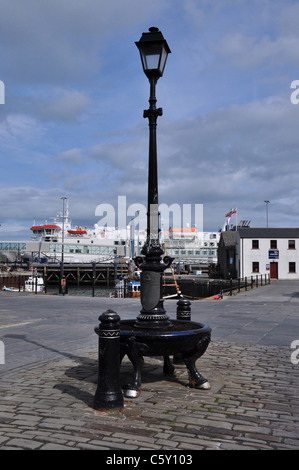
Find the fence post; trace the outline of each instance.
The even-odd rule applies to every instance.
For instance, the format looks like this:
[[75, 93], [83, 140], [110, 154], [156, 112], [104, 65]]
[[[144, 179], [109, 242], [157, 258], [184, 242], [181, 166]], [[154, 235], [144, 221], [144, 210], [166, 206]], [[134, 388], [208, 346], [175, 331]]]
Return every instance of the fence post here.
[[95, 295], [95, 287], [96, 271], [96, 265], [94, 261], [92, 264], [92, 297], [96, 296]]
[[48, 280], [47, 269], [48, 268], [44, 267], [44, 281], [45, 289], [45, 293], [47, 293], [48, 284]]
[[245, 291], [247, 291], [247, 277], [245, 277]]
[[232, 296], [232, 278], [230, 278], [230, 296]]
[[207, 281], [207, 285], [208, 297], [212, 296], [211, 295], [211, 286], [210, 281]]

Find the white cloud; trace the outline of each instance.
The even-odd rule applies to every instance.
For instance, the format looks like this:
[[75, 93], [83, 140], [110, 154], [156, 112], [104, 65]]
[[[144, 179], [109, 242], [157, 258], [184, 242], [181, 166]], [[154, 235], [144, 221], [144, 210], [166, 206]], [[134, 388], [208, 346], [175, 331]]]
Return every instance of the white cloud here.
[[77, 148], [73, 148], [65, 151], [58, 155], [57, 159], [60, 160], [65, 161], [71, 165], [74, 164], [81, 164], [84, 158], [84, 157], [81, 152], [81, 150]]
[[[13, 151], [24, 153], [26, 147], [30, 145], [32, 148], [39, 143], [44, 135], [45, 130], [41, 123], [40, 123], [35, 119], [23, 114], [9, 114], [4, 118], [0, 124], [0, 130], [1, 144], [6, 150], [9, 149]], [[5, 158], [5, 154], [3, 154], [1, 158]]]
[[45, 101], [41, 107], [41, 115], [42, 119], [47, 120], [55, 121], [55, 120], [68, 122], [71, 121], [76, 121], [79, 116], [86, 112], [90, 105], [91, 105], [92, 101], [85, 93], [76, 90], [64, 89], [58, 89], [54, 91], [53, 96], [49, 98]]
[[222, 38], [220, 44], [215, 45], [214, 50], [221, 59], [230, 61], [235, 66], [249, 70], [261, 66], [263, 67], [268, 66], [279, 65], [280, 67], [286, 63], [290, 63], [294, 65], [298, 64], [299, 54], [299, 50], [298, 37], [294, 36], [284, 36], [278, 37], [274, 40], [266, 36], [260, 38], [252, 36], [246, 36], [237, 32], [233, 32]]

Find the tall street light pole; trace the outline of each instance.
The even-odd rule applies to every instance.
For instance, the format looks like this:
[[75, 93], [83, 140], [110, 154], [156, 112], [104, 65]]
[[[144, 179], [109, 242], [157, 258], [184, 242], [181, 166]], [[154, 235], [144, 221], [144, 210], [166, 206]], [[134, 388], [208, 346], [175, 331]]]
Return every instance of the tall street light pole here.
[[67, 200], [67, 197], [61, 197], [62, 202], [63, 201], [62, 220], [62, 250], [61, 255], [60, 274], [60, 290], [62, 290], [62, 280], [64, 277], [64, 240], [65, 222], [65, 200]]
[[266, 203], [266, 219], [267, 225], [266, 225], [268, 229], [268, 204], [271, 202], [268, 200], [263, 201]]

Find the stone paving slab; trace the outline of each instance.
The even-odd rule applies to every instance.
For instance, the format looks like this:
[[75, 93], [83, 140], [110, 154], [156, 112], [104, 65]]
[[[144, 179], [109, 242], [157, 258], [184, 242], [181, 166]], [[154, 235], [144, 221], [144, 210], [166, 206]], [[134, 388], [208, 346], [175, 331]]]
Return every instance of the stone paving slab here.
[[[91, 407], [97, 384], [97, 349], [91, 350], [83, 354], [46, 360], [7, 372], [1, 379], [0, 390], [0, 450], [100, 450], [117, 452], [147, 450], [163, 452], [168, 451], [182, 452], [204, 450], [294, 450], [299, 448], [299, 365], [293, 365], [290, 359], [292, 350], [286, 347], [249, 344], [244, 345], [212, 340], [207, 352], [197, 363], [200, 372], [209, 379], [213, 389], [206, 391], [196, 390], [188, 387], [188, 376], [184, 366], [176, 366], [176, 377], [163, 377], [161, 358], [145, 358], [142, 394], [135, 400], [126, 399], [124, 409], [120, 411], [96, 411]], [[122, 381], [126, 382], [132, 371], [131, 364], [125, 359], [121, 368]]]

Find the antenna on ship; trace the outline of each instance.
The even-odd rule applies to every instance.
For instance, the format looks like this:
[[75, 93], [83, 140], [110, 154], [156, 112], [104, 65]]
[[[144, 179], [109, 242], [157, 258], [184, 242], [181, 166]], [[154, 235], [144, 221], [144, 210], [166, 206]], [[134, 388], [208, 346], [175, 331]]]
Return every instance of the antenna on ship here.
[[64, 219], [67, 224], [69, 221], [69, 206], [68, 199], [69, 198], [65, 197], [65, 208]]

